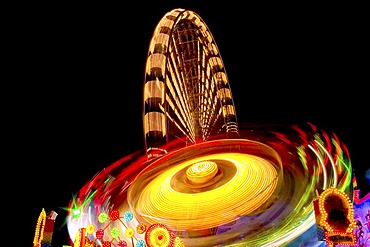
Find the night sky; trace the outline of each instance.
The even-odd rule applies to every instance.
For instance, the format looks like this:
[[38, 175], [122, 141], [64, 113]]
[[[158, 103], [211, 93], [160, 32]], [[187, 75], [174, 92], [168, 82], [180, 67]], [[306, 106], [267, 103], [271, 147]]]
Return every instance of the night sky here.
[[[11, 112], [17, 130], [12, 133], [17, 153], [17, 168], [25, 167], [21, 175], [22, 181], [19, 194], [24, 195], [22, 206], [27, 220], [25, 242], [24, 246], [32, 246], [36, 221], [43, 207], [48, 212], [53, 210], [58, 213], [53, 236], [53, 247], [58, 247], [67, 243], [66, 228], [63, 224], [66, 216], [65, 208], [74, 194], [98, 172], [120, 158], [144, 148], [144, 137], [142, 123], [142, 103], [145, 63], [151, 37], [158, 22], [169, 11], [175, 8], [183, 8], [197, 12], [209, 28], [220, 50], [230, 83], [239, 123], [274, 123], [295, 124], [310, 122], [329, 133], [335, 133], [348, 147], [362, 196], [370, 191], [364, 172], [370, 167], [368, 161], [368, 108], [369, 94], [366, 85], [369, 81], [368, 64], [369, 53], [365, 22], [360, 7], [338, 6], [291, 6], [247, 5], [243, 7], [226, 2], [221, 5], [210, 5], [215, 1], [205, 1], [195, 4], [190, 1], [161, 2], [130, 6], [100, 5], [72, 6], [63, 5], [23, 6], [14, 11], [17, 26], [14, 30], [16, 48], [12, 59], [19, 67], [13, 75], [15, 98], [18, 102]], [[25, 199], [30, 191], [32, 198]]]

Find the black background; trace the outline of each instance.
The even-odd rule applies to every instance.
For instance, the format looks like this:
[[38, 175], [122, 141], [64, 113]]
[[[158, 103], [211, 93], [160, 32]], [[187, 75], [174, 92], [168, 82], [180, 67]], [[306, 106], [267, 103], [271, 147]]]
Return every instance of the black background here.
[[124, 5], [92, 4], [80, 5], [54, 4], [25, 5], [14, 7], [9, 23], [15, 24], [6, 37], [10, 42], [9, 71], [11, 75], [9, 92], [13, 95], [4, 106], [9, 113], [10, 127], [6, 132], [12, 139], [7, 145], [13, 152], [10, 167], [15, 168], [11, 180], [17, 177], [16, 186], [12, 186], [10, 198], [20, 199], [16, 204], [26, 217], [26, 233], [22, 232], [23, 246], [32, 246], [36, 221], [43, 207], [48, 212], [54, 209], [58, 214], [54, 231], [52, 246], [58, 247], [68, 243], [67, 231], [63, 224], [66, 214], [65, 210], [73, 194], [99, 171], [113, 162], [144, 147], [142, 120], [142, 104], [144, 71], [149, 44], [156, 25], [167, 12], [175, 8], [183, 8], [194, 11], [201, 16], [213, 35], [220, 51], [230, 82], [239, 122], [274, 123], [292, 124], [310, 122], [330, 133], [335, 133], [347, 145], [362, 195], [370, 191], [364, 172], [369, 168], [367, 157], [368, 152], [367, 143], [369, 139], [368, 122], [369, 43], [362, 6], [332, 5], [328, 6], [308, 4], [292, 5], [268, 5], [234, 4], [229, 1], [219, 4], [209, 1], [198, 2], [184, 1], [162, 1], [149, 3], [140, 2]]

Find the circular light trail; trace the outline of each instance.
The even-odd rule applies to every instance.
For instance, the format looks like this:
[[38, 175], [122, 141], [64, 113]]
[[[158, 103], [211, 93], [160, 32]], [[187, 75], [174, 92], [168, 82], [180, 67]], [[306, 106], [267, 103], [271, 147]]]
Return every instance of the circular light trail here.
[[[141, 151], [127, 156], [107, 167], [99, 173], [81, 189], [78, 195], [79, 201], [70, 205], [71, 213], [75, 207], [83, 214], [76, 218], [71, 214], [68, 219], [68, 226], [72, 238], [79, 228], [93, 224], [96, 229], [103, 229], [107, 232], [118, 229], [124, 233], [127, 228], [137, 229], [138, 225], [147, 229], [152, 225], [163, 224], [186, 246], [206, 247], [211, 243], [221, 246], [280, 246], [291, 242], [312, 229], [315, 223], [312, 201], [316, 198], [316, 191], [323, 191], [323, 185], [330, 187], [337, 183], [337, 188], [344, 191], [351, 185], [351, 165], [347, 148], [334, 135], [330, 138], [326, 132], [317, 130], [313, 125], [301, 127], [254, 126], [240, 128], [241, 139], [229, 139], [221, 138], [179, 148], [178, 143], [171, 142], [166, 147], [169, 153], [150, 161]], [[110, 216], [113, 209], [121, 213], [120, 220], [114, 220], [107, 225], [107, 221], [99, 221], [99, 216], [102, 212]], [[146, 234], [135, 232], [133, 238], [124, 241], [144, 241]], [[315, 237], [316, 231], [307, 236], [308, 241]], [[198, 176], [200, 180], [194, 183], [190, 178]], [[128, 211], [131, 219], [122, 219]], [[331, 162], [335, 164], [338, 171], [334, 172]], [[94, 234], [89, 234], [88, 239], [94, 239]]]
[[186, 179], [190, 180], [193, 183], [206, 185], [206, 182], [212, 182], [212, 180], [215, 176], [217, 174], [218, 170], [217, 164], [214, 162], [205, 160], [205, 161], [198, 162], [190, 166], [186, 171]]
[[[279, 167], [279, 164], [272, 164], [270, 160], [259, 157], [252, 154], [227, 152], [214, 154], [204, 154], [190, 159], [193, 150], [197, 149], [198, 154], [203, 149], [208, 149], [213, 146], [220, 145], [219, 141], [210, 141], [207, 145], [195, 146], [184, 149], [172, 157], [166, 157], [167, 162], [160, 159], [152, 164], [158, 169], [149, 170], [144, 174], [137, 177], [130, 187], [128, 195], [132, 211], [141, 216], [143, 220], [151, 224], [159, 222], [172, 226], [181, 231], [185, 230], [189, 231], [213, 228], [233, 221], [242, 215], [248, 215], [265, 203], [276, 189], [278, 173], [275, 166]], [[195, 167], [198, 173], [203, 173], [203, 183], [190, 183], [187, 176], [189, 171], [194, 171]], [[181, 156], [185, 153], [189, 153], [189, 159], [179, 163], [172, 164], [171, 161], [178, 161], [177, 156]], [[248, 145], [249, 141], [238, 141], [240, 145]], [[232, 145], [233, 140], [223, 141]], [[213, 173], [212, 180], [206, 176]]]

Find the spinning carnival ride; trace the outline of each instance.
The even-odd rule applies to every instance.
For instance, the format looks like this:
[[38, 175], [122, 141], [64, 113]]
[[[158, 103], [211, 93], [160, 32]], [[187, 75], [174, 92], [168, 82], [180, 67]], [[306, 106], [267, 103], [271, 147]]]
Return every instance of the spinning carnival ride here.
[[349, 194], [351, 187], [352, 169], [347, 149], [335, 135], [330, 135], [311, 124], [303, 126], [242, 125], [238, 123], [230, 85], [220, 53], [210, 31], [200, 16], [192, 11], [181, 9], [175, 9], [164, 15], [155, 29], [150, 45], [145, 70], [143, 123], [145, 138], [145, 151], [138, 151], [115, 162], [101, 171], [83, 186], [74, 199], [70, 203], [67, 221], [69, 234], [76, 246], [225, 246], [283, 246], [295, 241], [307, 232], [311, 232], [306, 241], [314, 241], [316, 232], [312, 230], [316, 225], [313, 203], [319, 193], [332, 187]]

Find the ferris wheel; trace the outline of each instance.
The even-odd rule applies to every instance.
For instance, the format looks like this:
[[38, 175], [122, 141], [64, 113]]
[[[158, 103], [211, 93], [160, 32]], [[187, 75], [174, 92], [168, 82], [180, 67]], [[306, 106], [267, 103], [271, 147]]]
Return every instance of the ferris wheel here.
[[157, 25], [150, 43], [145, 70], [144, 93], [144, 129], [146, 150], [149, 157], [157, 156], [167, 152], [162, 146], [171, 140], [183, 138], [188, 144], [206, 141], [214, 135], [222, 133], [228, 135], [238, 134], [238, 127], [236, 113], [230, 85], [220, 53], [211, 33], [201, 17], [193, 11], [181, 9], [175, 9], [165, 14]]

